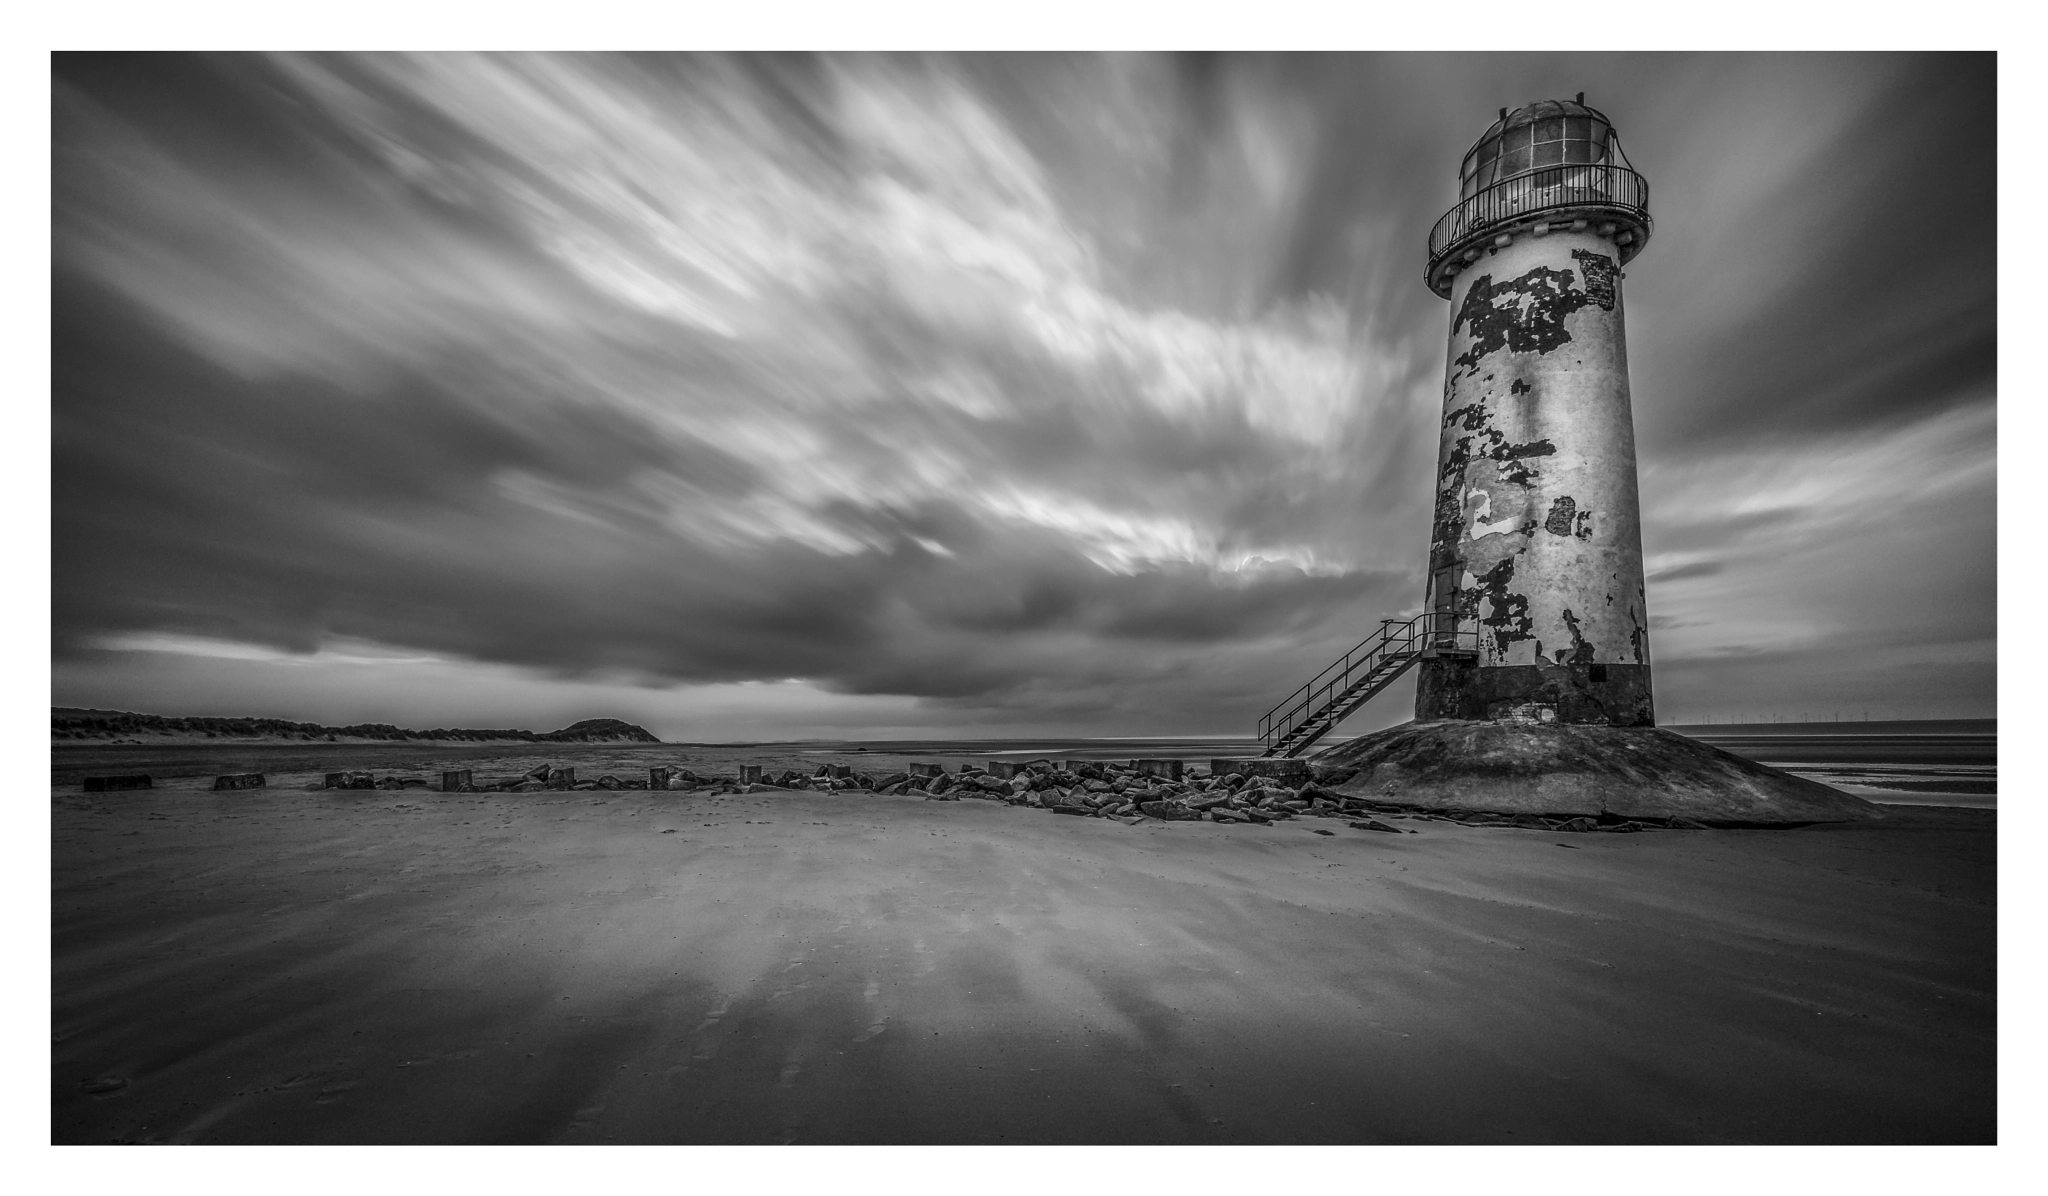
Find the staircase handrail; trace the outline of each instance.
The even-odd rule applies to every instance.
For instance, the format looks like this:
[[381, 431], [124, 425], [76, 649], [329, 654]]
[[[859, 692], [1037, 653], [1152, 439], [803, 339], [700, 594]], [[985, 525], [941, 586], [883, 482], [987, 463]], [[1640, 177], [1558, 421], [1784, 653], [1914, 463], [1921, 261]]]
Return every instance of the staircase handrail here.
[[1403, 620], [1384, 620], [1378, 633], [1366, 638], [1270, 710], [1259, 720], [1258, 737], [1269, 746], [1290, 732], [1343, 689], [1349, 689], [1349, 677], [1363, 667], [1369, 672], [1387, 659], [1392, 650], [1410, 654], [1428, 649], [1459, 650], [1468, 636], [1476, 649], [1476, 631], [1460, 631], [1461, 615], [1450, 611], [1431, 611]]

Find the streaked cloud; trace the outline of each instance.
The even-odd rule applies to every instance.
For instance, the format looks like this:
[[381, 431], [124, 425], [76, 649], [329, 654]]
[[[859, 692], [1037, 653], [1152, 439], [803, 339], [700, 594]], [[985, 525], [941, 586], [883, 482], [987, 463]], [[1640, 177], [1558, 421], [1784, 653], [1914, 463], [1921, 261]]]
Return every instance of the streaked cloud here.
[[[1843, 536], [1882, 549], [1984, 528], [1976, 571], [1989, 570], [1989, 373], [1938, 364], [1989, 336], [1989, 266], [1924, 229], [1910, 302], [1873, 285], [1829, 308], [1785, 273], [1805, 268], [1869, 273], [1858, 225], [1895, 219], [1889, 200], [1846, 197], [1814, 181], [1905, 87], [1972, 115], [1986, 67], [1961, 60], [1537, 60], [1033, 58], [1026, 59], [481, 57], [60, 58], [55, 93], [55, 594], [59, 697], [118, 705], [123, 661], [157, 676], [201, 642], [311, 659], [342, 641], [476, 675], [599, 686], [621, 712], [680, 735], [724, 686], [798, 686], [812, 696], [759, 707], [766, 736], [884, 703], [893, 727], [1233, 731], [1382, 617], [1418, 603], [1444, 312], [1415, 279], [1421, 234], [1449, 198], [1455, 157], [1492, 110], [1571, 72], [1618, 116], [1640, 166], [1671, 194], [1629, 294], [1638, 401], [1660, 664], [1750, 645], [1811, 644], [1864, 627], [1910, 637], [1945, 590], [1857, 611], [1796, 586], [1770, 611], [1749, 602], [1763, 553], [1809, 552], [1817, 574]], [[1891, 339], [1928, 345], [1869, 384], [1869, 412], [1824, 374], [1843, 332], [1883, 309]], [[1900, 470], [1915, 470], [1916, 515], [1875, 519]], [[1912, 167], [1910, 145], [1858, 159], [1866, 183]], [[1769, 361], [1796, 362], [1806, 392], [1756, 382]], [[290, 714], [327, 717], [314, 690]]]

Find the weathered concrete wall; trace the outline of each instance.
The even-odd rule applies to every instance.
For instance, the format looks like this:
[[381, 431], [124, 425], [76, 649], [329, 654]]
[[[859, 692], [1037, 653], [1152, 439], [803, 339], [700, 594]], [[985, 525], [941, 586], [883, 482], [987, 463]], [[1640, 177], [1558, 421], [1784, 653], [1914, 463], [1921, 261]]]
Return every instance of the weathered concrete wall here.
[[1597, 233], [1561, 231], [1538, 238], [1523, 231], [1506, 247], [1490, 249], [1456, 278], [1453, 291], [1429, 577], [1429, 609], [1459, 611], [1478, 623], [1481, 653], [1474, 668], [1449, 660], [1426, 661], [1417, 688], [1417, 719], [1521, 718], [1572, 723], [1653, 725], [1633, 437], [1618, 248]]

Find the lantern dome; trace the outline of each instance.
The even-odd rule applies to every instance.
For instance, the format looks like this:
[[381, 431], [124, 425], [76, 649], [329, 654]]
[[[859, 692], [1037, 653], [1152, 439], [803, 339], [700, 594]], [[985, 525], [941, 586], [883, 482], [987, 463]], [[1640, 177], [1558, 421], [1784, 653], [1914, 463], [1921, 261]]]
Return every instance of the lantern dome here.
[[1573, 100], [1538, 100], [1511, 111], [1505, 109], [1464, 155], [1459, 169], [1459, 202], [1431, 231], [1426, 281], [1440, 296], [1448, 297], [1452, 277], [1478, 254], [1486, 242], [1530, 229], [1541, 235], [1551, 224], [1592, 227], [1614, 238], [1623, 263], [1639, 252], [1651, 233], [1646, 181], [1630, 166], [1612, 122], [1580, 96]]

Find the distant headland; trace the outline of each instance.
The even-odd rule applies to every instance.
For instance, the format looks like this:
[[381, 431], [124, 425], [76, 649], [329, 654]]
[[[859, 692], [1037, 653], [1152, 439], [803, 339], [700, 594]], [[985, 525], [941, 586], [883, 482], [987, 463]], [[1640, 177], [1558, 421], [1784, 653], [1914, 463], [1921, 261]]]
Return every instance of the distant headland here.
[[536, 732], [520, 729], [411, 729], [385, 724], [326, 725], [256, 717], [169, 716], [121, 711], [52, 707], [52, 744], [231, 740], [280, 743], [320, 742], [583, 743], [658, 743], [663, 742], [643, 728], [614, 718], [584, 719], [554, 732]]

